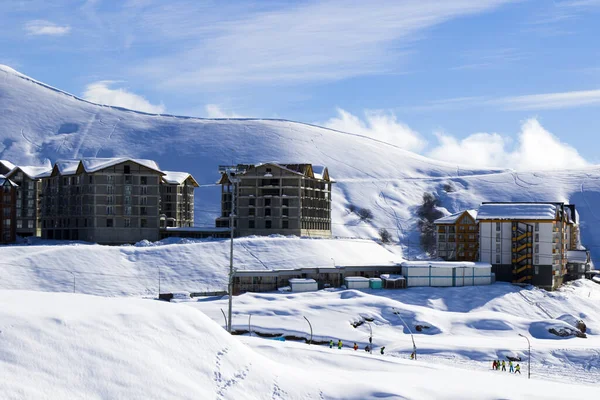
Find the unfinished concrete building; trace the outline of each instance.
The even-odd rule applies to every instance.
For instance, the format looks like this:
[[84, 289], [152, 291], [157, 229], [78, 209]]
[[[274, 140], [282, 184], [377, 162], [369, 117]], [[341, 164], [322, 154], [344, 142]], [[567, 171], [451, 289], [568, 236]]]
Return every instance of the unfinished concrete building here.
[[314, 166], [310, 164], [291, 164], [265, 163], [253, 165], [224, 166], [220, 168], [221, 178], [218, 182], [222, 186], [221, 201], [221, 216], [216, 219], [216, 227], [229, 227], [233, 201], [235, 209], [235, 218], [234, 227], [236, 236], [261, 235], [275, 234], [320, 237], [331, 237], [331, 198], [333, 179], [330, 178], [327, 168]]

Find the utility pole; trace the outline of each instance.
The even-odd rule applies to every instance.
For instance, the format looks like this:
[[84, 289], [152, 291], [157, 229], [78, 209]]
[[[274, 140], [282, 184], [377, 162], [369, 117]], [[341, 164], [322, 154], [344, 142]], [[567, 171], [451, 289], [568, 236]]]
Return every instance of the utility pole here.
[[531, 349], [530, 340], [525, 336], [519, 333], [519, 337], [520, 336], [526, 339], [528, 343], [528, 379], [530, 379], [530, 374], [531, 356]]
[[235, 215], [236, 189], [235, 180], [236, 170], [233, 168], [228, 171], [228, 178], [231, 184], [231, 195], [230, 226], [230, 255], [229, 278], [228, 295], [229, 293], [228, 308], [228, 332], [231, 333], [232, 331], [232, 307], [233, 285], [233, 277], [234, 273], [233, 264], [233, 253], [234, 237]]

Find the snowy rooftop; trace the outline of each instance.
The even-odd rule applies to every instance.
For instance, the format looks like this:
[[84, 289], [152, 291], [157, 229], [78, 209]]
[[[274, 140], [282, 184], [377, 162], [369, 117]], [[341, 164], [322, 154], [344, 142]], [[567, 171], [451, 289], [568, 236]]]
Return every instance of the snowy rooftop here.
[[567, 262], [570, 263], [579, 263], [583, 264], [587, 263], [587, 252], [584, 250], [570, 250], [568, 251], [567, 252]]
[[51, 168], [47, 167], [29, 166], [17, 166], [11, 170], [7, 175], [10, 177], [18, 170], [21, 170], [24, 174], [33, 179], [39, 178], [48, 174], [51, 172]]
[[0, 186], [5, 184], [6, 181], [8, 181], [11, 186], [18, 186], [13, 182], [5, 177], [5, 176], [0, 174]]
[[196, 187], [199, 186], [191, 174], [186, 172], [168, 171], [162, 171], [166, 174], [162, 178], [165, 183], [171, 184], [175, 184], [179, 185], [184, 183], [188, 178], [192, 179]]
[[165, 229], [170, 232], [228, 232], [231, 230], [227, 227], [166, 227]]
[[2, 164], [7, 168], [10, 170], [14, 169], [16, 166], [11, 162], [7, 160], [0, 160], [0, 164]]
[[402, 275], [388, 274], [383, 274], [379, 276], [381, 277], [381, 279], [388, 281], [394, 281], [403, 280], [407, 279]]
[[313, 279], [303, 278], [291, 278], [293, 279], [289, 279], [289, 283], [292, 284], [310, 284], [315, 283], [317, 282]]
[[556, 217], [556, 205], [551, 203], [489, 203], [487, 204], [482, 204], [479, 208], [477, 218], [479, 220], [499, 219], [514, 220], [554, 220]]
[[444, 268], [459, 268], [463, 267], [484, 268], [491, 268], [491, 264], [483, 262], [457, 261], [405, 261], [401, 263], [403, 268], [406, 267], [410, 268], [413, 267], [421, 267]]
[[462, 214], [466, 212], [475, 220], [477, 217], [477, 210], [467, 210], [465, 211], [460, 211], [456, 213], [440, 218], [434, 221], [434, 223], [439, 224], [454, 224]]

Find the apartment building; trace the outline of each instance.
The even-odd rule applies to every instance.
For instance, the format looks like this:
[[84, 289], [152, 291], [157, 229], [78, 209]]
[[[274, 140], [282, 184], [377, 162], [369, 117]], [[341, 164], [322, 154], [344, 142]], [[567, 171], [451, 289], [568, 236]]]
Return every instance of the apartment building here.
[[331, 197], [333, 181], [326, 167], [319, 167], [308, 164], [291, 164], [265, 163], [253, 165], [238, 165], [234, 167], [220, 167], [221, 178], [218, 182], [221, 186], [221, 215], [216, 221], [216, 227], [229, 227], [229, 218], [233, 204], [235, 208], [235, 234], [239, 236], [276, 234], [319, 237], [331, 237]]
[[483, 203], [478, 210], [480, 261], [491, 263], [497, 280], [518, 283], [529, 283], [550, 290], [561, 285], [566, 272], [567, 252], [579, 240], [575, 222], [570, 216], [576, 214], [574, 205], [567, 205], [563, 203]]
[[18, 185], [17, 192], [16, 217], [16, 234], [23, 237], [34, 236], [41, 236], [41, 177], [50, 173], [51, 169], [47, 167], [29, 166], [14, 166], [5, 176], [10, 179]]
[[466, 210], [447, 216], [441, 218], [434, 221], [436, 233], [437, 251], [437, 256], [447, 261], [478, 261], [479, 257], [479, 229], [477, 221], [477, 210]]
[[161, 213], [160, 218], [161, 228], [172, 227], [194, 227], [194, 191], [199, 185], [192, 175], [185, 172], [163, 171], [166, 174], [162, 177], [160, 186], [161, 204]]
[[57, 162], [49, 175], [42, 177], [42, 237], [48, 239], [71, 240], [80, 240], [106, 244], [119, 244], [136, 242], [144, 239], [152, 241], [159, 239], [160, 191], [161, 178], [165, 175], [154, 161], [148, 160], [124, 158], [91, 158], [78, 160], [62, 160]]
[[0, 244], [14, 243], [16, 239], [16, 211], [17, 189], [17, 185], [9, 179], [0, 174]]

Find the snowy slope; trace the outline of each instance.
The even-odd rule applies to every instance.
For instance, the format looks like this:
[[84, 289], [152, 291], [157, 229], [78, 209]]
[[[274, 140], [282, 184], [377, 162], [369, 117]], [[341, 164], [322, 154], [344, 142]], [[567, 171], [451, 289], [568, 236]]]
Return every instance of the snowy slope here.
[[[338, 290], [291, 294], [268, 293], [248, 293], [234, 298], [233, 329], [248, 330], [249, 314], [253, 331], [266, 334], [284, 334], [308, 339], [311, 334], [305, 316], [311, 321], [314, 341], [342, 340], [348, 348], [355, 342], [363, 349], [368, 343], [370, 332], [367, 322], [355, 328], [352, 324], [369, 318], [376, 350], [385, 345], [388, 356], [407, 359], [412, 350], [411, 338], [400, 317], [412, 328], [418, 350], [418, 359], [437, 364], [446, 364], [479, 370], [489, 369], [493, 359], [503, 359], [507, 356], [520, 356], [523, 360], [527, 360], [527, 343], [519, 334], [531, 337], [533, 376], [556, 380], [596, 383], [600, 380], [600, 286], [590, 281], [579, 280], [566, 285], [557, 292], [550, 293], [533, 288], [520, 288], [502, 282], [489, 286], [452, 288], [410, 288], [406, 290]], [[227, 309], [226, 299], [201, 299], [182, 303], [204, 312], [217, 322], [224, 324], [220, 309]], [[587, 338], [560, 338], [549, 333], [550, 328], [572, 327], [581, 318], [587, 325]], [[419, 332], [414, 329], [417, 324], [430, 327]]]
[[[308, 162], [328, 166], [331, 174], [338, 182], [334, 187], [333, 232], [337, 236], [377, 237], [378, 228], [385, 227], [406, 246], [409, 238], [415, 250], [418, 237], [415, 228], [414, 212], [425, 191], [437, 192], [449, 212], [476, 207], [482, 201], [569, 201], [575, 203], [580, 211], [584, 243], [591, 247], [593, 255], [600, 255], [600, 212], [596, 209], [600, 202], [600, 168], [596, 167], [572, 171], [521, 172], [475, 169], [432, 160], [369, 138], [301, 123], [282, 120], [240, 119], [203, 119], [149, 114], [93, 104], [38, 82], [4, 66], [0, 66], [0, 157], [21, 164], [42, 164], [62, 158], [84, 157], [131, 156], [156, 160], [163, 170], [190, 171], [202, 186], [196, 193], [196, 220], [198, 224], [213, 225], [219, 210], [218, 191], [213, 183], [218, 179], [217, 166], [221, 164], [273, 161], [290, 162]], [[350, 204], [371, 209], [375, 216], [372, 222], [360, 222], [357, 216], [347, 211]], [[447, 194], [442, 188], [450, 182], [457, 191]]]
[[[75, 292], [107, 296], [131, 295], [135, 296], [148, 295], [157, 296], [160, 270], [162, 292], [183, 290], [193, 292], [226, 290], [229, 265], [229, 240], [170, 240], [176, 244], [116, 247], [84, 244], [65, 244], [60, 242], [42, 241], [46, 245], [18, 246], [0, 246], [0, 289], [11, 289], [67, 292], [72, 291], [75, 283]], [[330, 267], [334, 265], [387, 265], [401, 259], [371, 240], [347, 239], [308, 239], [277, 237], [249, 237], [236, 239], [234, 247], [234, 267], [240, 269], [260, 269], [314, 267]]]
[[458, 367], [450, 368], [425, 362], [363, 354], [349, 350], [332, 350], [323, 347], [230, 336], [202, 313], [187, 306], [140, 299], [114, 299], [74, 294], [0, 291], [0, 391], [3, 399], [63, 399], [80, 398], [165, 399], [170, 398], [193, 399], [371, 399], [375, 398], [416, 399], [554, 399], [577, 398], [597, 398], [600, 391], [597, 387], [553, 382], [488, 371], [469, 371]]

